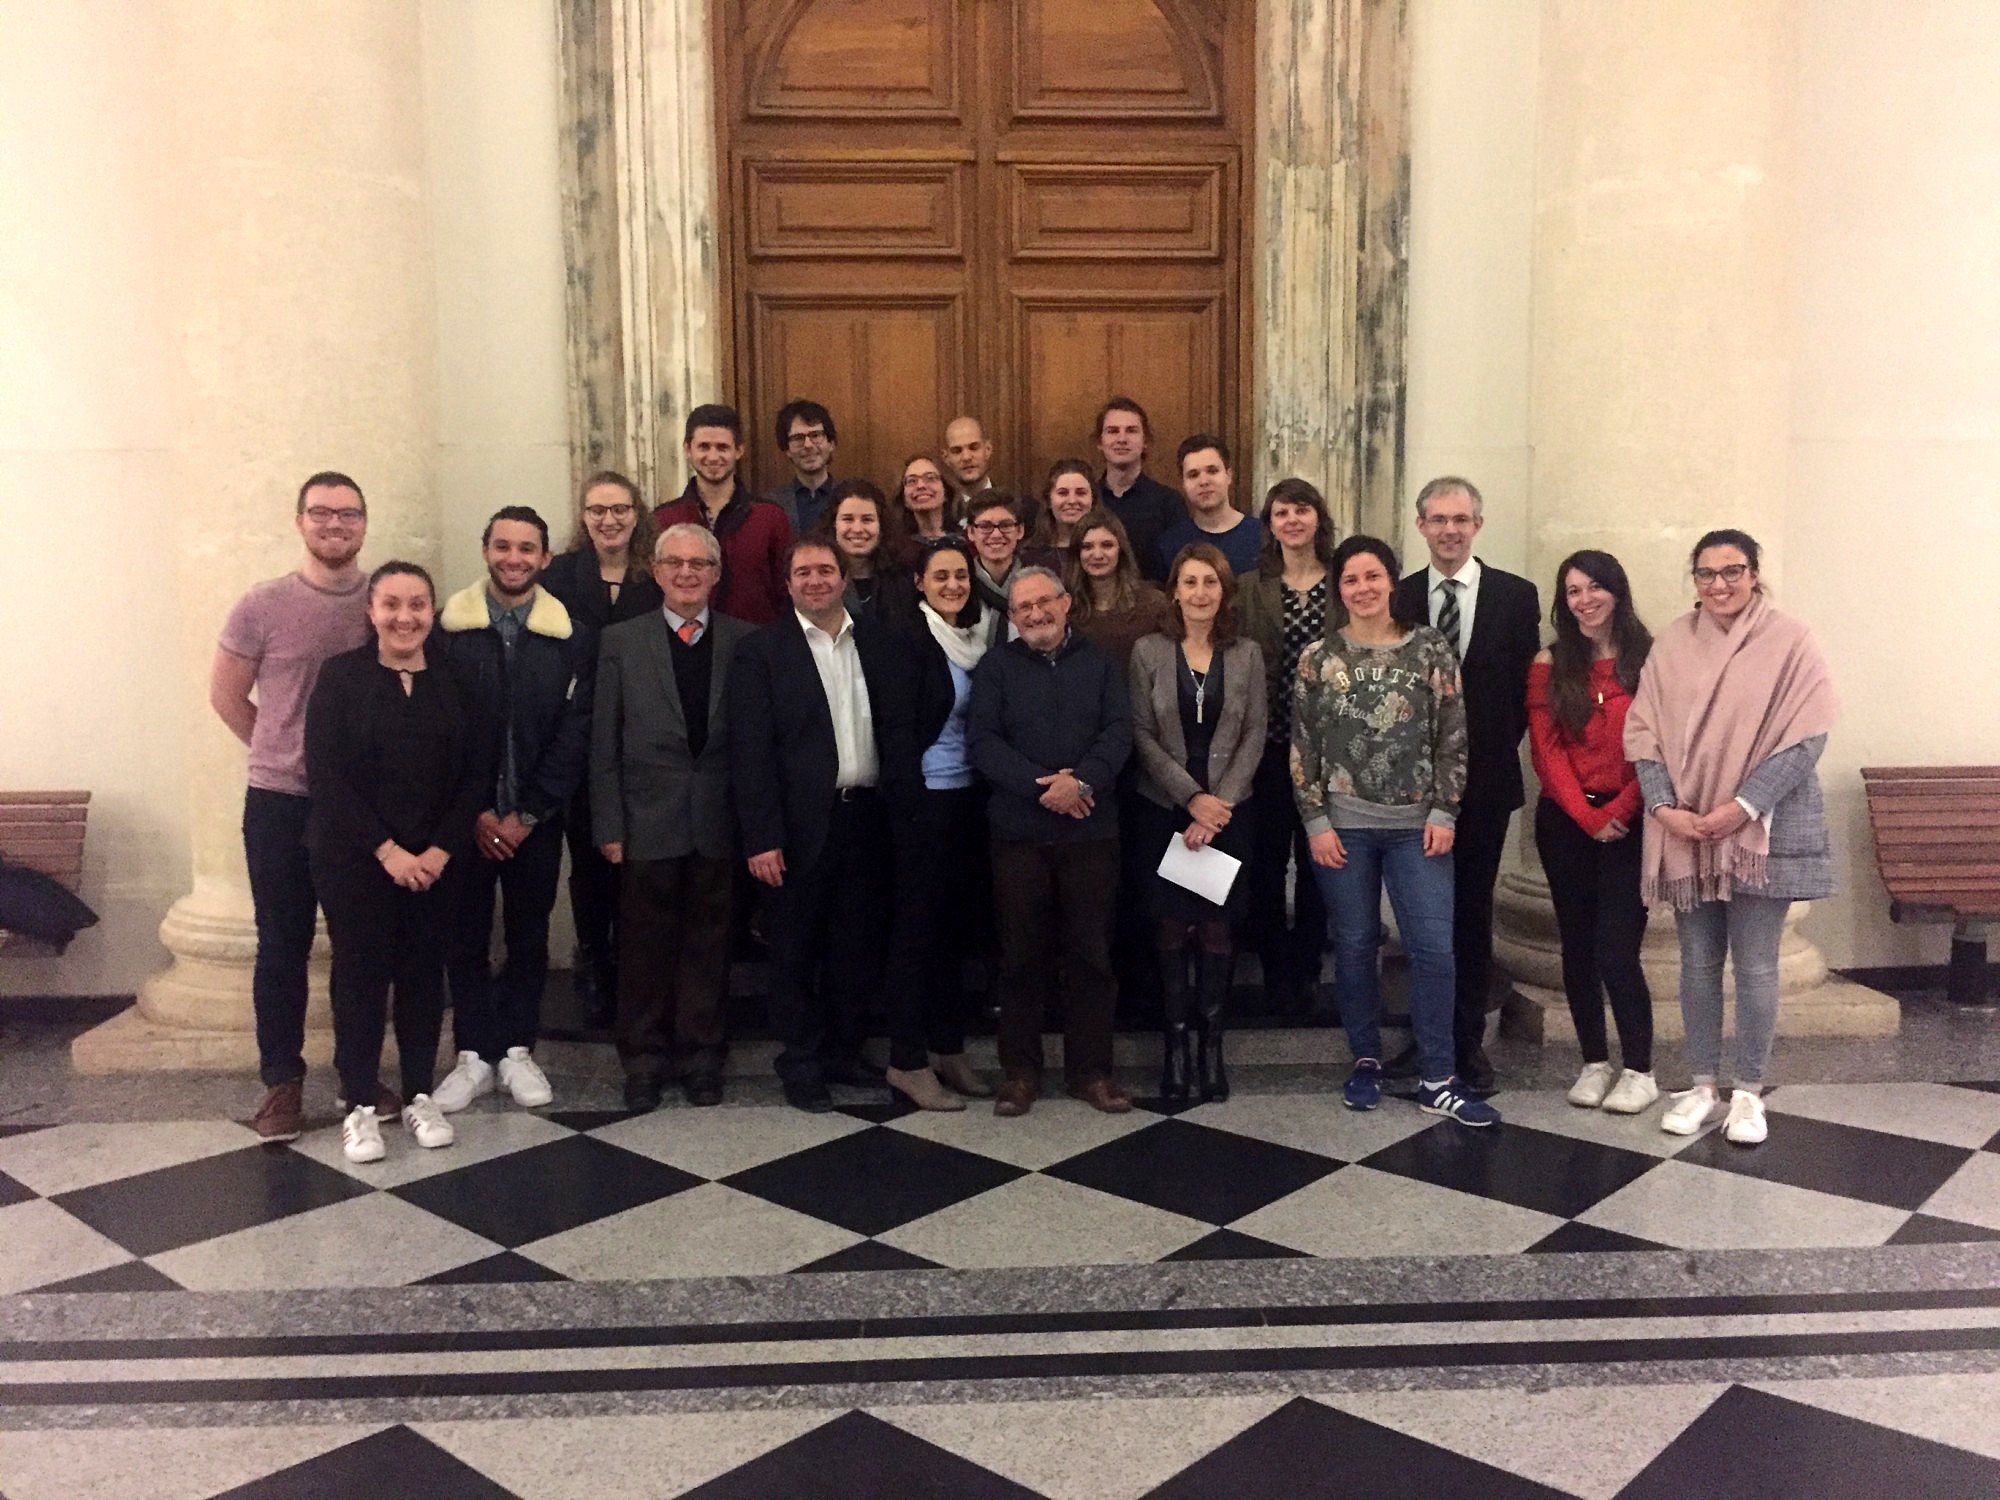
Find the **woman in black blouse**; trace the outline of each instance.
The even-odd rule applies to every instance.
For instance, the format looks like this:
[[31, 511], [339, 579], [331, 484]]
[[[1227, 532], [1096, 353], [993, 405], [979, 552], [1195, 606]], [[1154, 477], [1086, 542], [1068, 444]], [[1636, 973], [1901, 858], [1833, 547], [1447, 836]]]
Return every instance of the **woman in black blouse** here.
[[496, 771], [492, 736], [481, 728], [485, 709], [448, 669], [429, 670], [424, 647], [433, 625], [434, 587], [426, 571], [411, 562], [387, 562], [369, 580], [369, 613], [377, 640], [325, 662], [308, 703], [304, 752], [311, 800], [306, 845], [333, 949], [331, 982], [336, 1064], [344, 1097], [353, 1105], [343, 1124], [343, 1154], [354, 1163], [378, 1161], [386, 1154], [376, 1114], [380, 1060], [392, 989], [404, 1100], [403, 1121], [421, 1147], [450, 1146], [454, 1130], [430, 1097], [443, 1016], [445, 910], [441, 879], [450, 860], [468, 854], [474, 821], [491, 797]]
[[[631, 479], [608, 469], [593, 475], [581, 489], [568, 549], [551, 560], [539, 581], [583, 627], [586, 680], [594, 680], [596, 645], [606, 627], [663, 608], [663, 596], [650, 571], [655, 530], [648, 506]], [[569, 890], [577, 942], [573, 981], [587, 1027], [608, 1027], [616, 991], [618, 872], [601, 855], [592, 833], [588, 776], [571, 798], [564, 826], [571, 867]]]
[[[1260, 814], [1248, 871], [1249, 937], [1259, 951], [1267, 1003], [1274, 1012], [1298, 1012], [1314, 1008], [1327, 930], [1326, 914], [1291, 791], [1289, 752], [1293, 680], [1302, 650], [1325, 635], [1337, 593], [1328, 569], [1338, 537], [1321, 493], [1306, 480], [1289, 477], [1271, 487], [1262, 510], [1265, 537], [1258, 572], [1243, 580], [1240, 604], [1243, 633], [1259, 645], [1267, 669], [1269, 690], [1266, 745], [1254, 782]], [[1294, 864], [1297, 879], [1287, 881]]]

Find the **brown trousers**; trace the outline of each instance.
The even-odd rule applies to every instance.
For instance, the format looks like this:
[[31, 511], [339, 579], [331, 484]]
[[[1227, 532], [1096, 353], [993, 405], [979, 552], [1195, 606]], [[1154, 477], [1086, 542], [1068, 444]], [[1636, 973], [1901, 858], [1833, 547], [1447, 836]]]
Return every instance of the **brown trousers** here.
[[658, 1077], [670, 1070], [720, 1070], [726, 1045], [725, 1010], [728, 987], [735, 862], [693, 855], [656, 861], [627, 861], [621, 868], [619, 974], [615, 1035], [617, 1049], [628, 1077]]

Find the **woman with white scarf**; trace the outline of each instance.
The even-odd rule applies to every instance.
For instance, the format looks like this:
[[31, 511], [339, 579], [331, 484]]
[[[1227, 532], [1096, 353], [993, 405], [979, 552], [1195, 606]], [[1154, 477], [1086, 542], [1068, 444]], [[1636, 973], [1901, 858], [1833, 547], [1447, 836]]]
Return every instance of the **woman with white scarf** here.
[[973, 552], [964, 539], [950, 535], [919, 542], [915, 577], [919, 600], [914, 648], [921, 665], [917, 724], [923, 786], [914, 813], [895, 827], [895, 909], [888, 966], [890, 1084], [923, 1110], [963, 1110], [966, 1097], [989, 1097], [993, 1089], [972, 1070], [964, 1053], [965, 999], [961, 975], [968, 952], [983, 948], [992, 905], [984, 794], [968, 759], [966, 725], [972, 674], [988, 646], [988, 632], [972, 582]]

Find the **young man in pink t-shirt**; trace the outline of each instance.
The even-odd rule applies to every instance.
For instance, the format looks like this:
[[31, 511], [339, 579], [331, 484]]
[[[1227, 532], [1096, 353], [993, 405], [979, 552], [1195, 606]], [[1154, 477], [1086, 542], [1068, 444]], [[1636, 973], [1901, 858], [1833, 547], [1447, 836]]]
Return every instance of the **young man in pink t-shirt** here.
[[253, 981], [253, 1004], [262, 1080], [269, 1091], [252, 1124], [266, 1141], [287, 1141], [300, 1134], [308, 960], [314, 936], [318, 902], [303, 842], [309, 806], [304, 758], [305, 710], [322, 662], [370, 640], [365, 575], [356, 562], [367, 531], [366, 501], [355, 481], [330, 470], [310, 476], [299, 490], [295, 520], [306, 554], [296, 571], [256, 585], [230, 610], [211, 669], [210, 704], [249, 751], [243, 833], [258, 939]]

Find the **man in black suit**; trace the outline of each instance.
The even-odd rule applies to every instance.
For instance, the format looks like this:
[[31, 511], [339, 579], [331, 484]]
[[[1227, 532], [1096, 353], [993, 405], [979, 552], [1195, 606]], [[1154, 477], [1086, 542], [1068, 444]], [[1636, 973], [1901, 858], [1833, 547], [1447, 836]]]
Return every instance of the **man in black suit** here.
[[1491, 1092], [1495, 1075], [1482, 1047], [1492, 981], [1493, 892], [1513, 811], [1525, 802], [1518, 748], [1527, 727], [1525, 696], [1527, 672], [1541, 641], [1538, 591], [1530, 581], [1485, 564], [1473, 554], [1473, 542], [1483, 524], [1483, 503], [1478, 489], [1464, 477], [1444, 476], [1425, 484], [1416, 498], [1418, 526], [1429, 548], [1430, 565], [1403, 578], [1395, 599], [1398, 618], [1428, 621], [1459, 650], [1469, 734], [1467, 786], [1459, 809], [1454, 850], [1454, 952], [1456, 964], [1455, 1035], [1458, 1077], [1470, 1092]]
[[765, 929], [771, 952], [770, 1009], [782, 1046], [776, 1065], [789, 1104], [815, 1114], [832, 1108], [828, 1084], [880, 1088], [885, 1072], [862, 1057], [865, 998], [879, 988], [886, 940], [889, 803], [908, 804], [916, 783], [914, 663], [901, 635], [878, 619], [850, 617], [844, 606], [845, 558], [823, 542], [794, 542], [784, 565], [792, 609], [748, 638], [739, 649], [730, 704], [733, 781], [750, 874], [769, 889]]
[[591, 802], [596, 846], [621, 876], [619, 977], [615, 1029], [628, 1107], [647, 1111], [659, 1105], [663, 1073], [677, 1066], [690, 1105], [720, 1104], [737, 842], [728, 712], [737, 649], [756, 628], [709, 608], [721, 568], [721, 548], [712, 531], [692, 523], [669, 526], [655, 542], [653, 569], [665, 605], [611, 627], [601, 638], [591, 759]]

